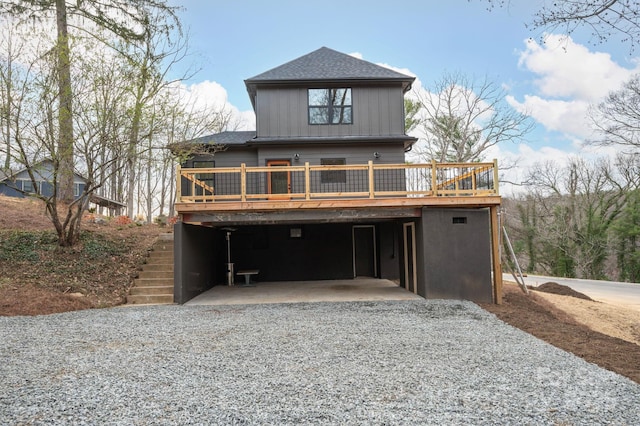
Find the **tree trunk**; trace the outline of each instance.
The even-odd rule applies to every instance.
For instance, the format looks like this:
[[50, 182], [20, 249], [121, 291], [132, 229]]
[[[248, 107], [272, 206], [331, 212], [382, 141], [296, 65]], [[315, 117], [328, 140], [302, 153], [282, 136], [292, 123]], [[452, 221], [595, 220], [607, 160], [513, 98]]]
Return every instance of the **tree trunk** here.
[[6, 155], [4, 164], [4, 168], [8, 170], [11, 165], [11, 136], [12, 138], [11, 123], [13, 114], [12, 107], [13, 100], [12, 99], [13, 85], [12, 78], [13, 80], [12, 71], [12, 56], [10, 53], [7, 58], [7, 72], [5, 84], [5, 91], [6, 89], [4, 111], [5, 119], [5, 135], [4, 135], [6, 142]]
[[134, 156], [130, 153], [126, 161], [128, 173], [127, 186], [127, 214], [130, 219], [134, 219], [135, 205], [134, 207], [136, 184], [136, 164], [137, 162]]
[[56, 0], [56, 13], [57, 35], [56, 50], [59, 99], [58, 122], [59, 127], [57, 161], [58, 167], [57, 183], [59, 188], [53, 188], [57, 193], [58, 199], [66, 203], [71, 203], [74, 198], [74, 149], [72, 107], [72, 98], [70, 52], [67, 28], [67, 16], [65, 0]]

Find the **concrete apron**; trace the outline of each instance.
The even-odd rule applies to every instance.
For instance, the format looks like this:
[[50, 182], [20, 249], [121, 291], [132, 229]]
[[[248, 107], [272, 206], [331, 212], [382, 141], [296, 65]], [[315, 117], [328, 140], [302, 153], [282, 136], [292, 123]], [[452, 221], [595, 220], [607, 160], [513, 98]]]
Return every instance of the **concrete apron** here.
[[359, 278], [351, 280], [336, 280], [253, 283], [250, 287], [239, 284], [232, 286], [216, 286], [185, 303], [185, 305], [227, 305], [250, 304], [283, 303], [356, 301], [407, 300], [422, 299], [422, 297], [408, 291], [389, 280], [368, 278]]

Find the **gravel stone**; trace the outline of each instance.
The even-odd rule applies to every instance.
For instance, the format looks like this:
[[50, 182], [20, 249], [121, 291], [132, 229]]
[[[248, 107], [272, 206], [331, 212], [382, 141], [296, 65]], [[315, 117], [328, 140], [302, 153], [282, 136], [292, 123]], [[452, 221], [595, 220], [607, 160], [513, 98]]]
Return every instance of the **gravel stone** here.
[[81, 311], [37, 317], [0, 317], [0, 423], [11, 425], [93, 425], [220, 424], [239, 425], [270, 424], [607, 424], [640, 425], [640, 384], [586, 362], [506, 324], [470, 302], [417, 300], [413, 301], [316, 303], [227, 306], [161, 306], [129, 307]]

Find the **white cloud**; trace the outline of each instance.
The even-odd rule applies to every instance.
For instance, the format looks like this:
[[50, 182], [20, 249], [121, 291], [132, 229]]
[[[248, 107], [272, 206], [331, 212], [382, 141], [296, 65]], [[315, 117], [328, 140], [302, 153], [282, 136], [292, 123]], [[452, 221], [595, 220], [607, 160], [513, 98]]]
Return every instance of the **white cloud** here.
[[611, 91], [620, 87], [634, 72], [638, 72], [640, 68], [632, 69], [627, 69], [614, 62], [608, 53], [589, 51], [587, 47], [576, 43], [569, 37], [560, 35], [551, 34], [546, 36], [542, 46], [533, 40], [526, 40], [526, 49], [520, 54], [519, 65], [539, 76], [534, 82], [539, 89], [541, 95], [556, 98], [561, 97], [591, 101], [598, 100]]
[[231, 112], [233, 128], [229, 130], [254, 130], [256, 119], [253, 110], [241, 111], [228, 101], [228, 95], [225, 88], [215, 81], [206, 80], [192, 85], [180, 84], [180, 90], [184, 96], [185, 102], [197, 110], [206, 110], [219, 111], [223, 109]]
[[526, 40], [526, 49], [520, 53], [519, 66], [535, 74], [534, 84], [538, 92], [524, 95], [522, 102], [511, 96], [507, 97], [507, 102], [515, 109], [530, 116], [540, 123], [548, 130], [562, 132], [566, 137], [586, 139], [593, 136], [592, 124], [588, 115], [590, 105], [596, 104], [610, 92], [618, 89], [635, 73], [640, 71], [640, 66], [636, 65], [633, 69], [625, 68], [616, 63], [608, 53], [590, 51], [587, 47], [574, 42], [571, 38], [563, 35], [549, 34], [545, 38], [542, 45], [533, 40]]
[[582, 138], [589, 138], [593, 133], [590, 120], [588, 114], [590, 103], [584, 100], [575, 100], [567, 101], [551, 99], [545, 99], [539, 96], [533, 95], [525, 95], [523, 102], [519, 102], [512, 96], [507, 96], [506, 101], [519, 112], [530, 116], [543, 125], [546, 129], [560, 132], [566, 134], [578, 136]]
[[197, 109], [218, 108], [224, 107], [228, 102], [228, 95], [226, 90], [218, 82], [206, 80], [199, 83], [188, 85], [182, 85], [183, 90], [189, 97], [191, 105], [192, 103]]

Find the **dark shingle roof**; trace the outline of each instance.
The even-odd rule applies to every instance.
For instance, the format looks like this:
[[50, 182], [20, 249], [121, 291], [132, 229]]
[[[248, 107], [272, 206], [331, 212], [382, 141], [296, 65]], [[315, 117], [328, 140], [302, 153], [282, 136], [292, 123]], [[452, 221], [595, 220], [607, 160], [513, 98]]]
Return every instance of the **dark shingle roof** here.
[[244, 81], [248, 84], [264, 82], [324, 80], [395, 80], [411, 82], [414, 78], [389, 69], [322, 46], [322, 48], [253, 77]]
[[239, 145], [244, 144], [256, 136], [256, 131], [225, 131], [220, 133], [203, 136], [189, 141], [190, 143], [199, 144], [211, 144], [234, 145]]
[[321, 82], [326, 83], [363, 82], [369, 83], [378, 82], [387, 82], [401, 83], [404, 92], [408, 91], [415, 78], [325, 47], [317, 50], [253, 77], [244, 81], [253, 106], [255, 110], [257, 86], [265, 84], [293, 84]]

